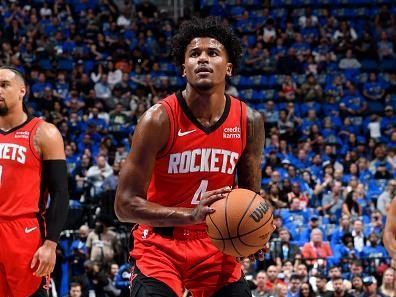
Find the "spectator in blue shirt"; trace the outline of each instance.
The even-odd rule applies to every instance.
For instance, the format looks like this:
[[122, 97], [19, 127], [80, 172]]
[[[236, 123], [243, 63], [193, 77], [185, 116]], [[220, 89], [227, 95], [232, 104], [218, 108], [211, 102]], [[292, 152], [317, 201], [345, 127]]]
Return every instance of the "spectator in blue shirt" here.
[[392, 132], [393, 130], [396, 126], [396, 117], [394, 114], [394, 110], [392, 106], [391, 105], [387, 105], [384, 110], [385, 113], [381, 120], [381, 131], [384, 135], [389, 136]]
[[375, 267], [378, 267], [381, 262], [386, 261], [387, 261], [388, 255], [388, 254], [384, 246], [380, 243], [380, 239], [376, 233], [375, 232], [371, 232], [368, 237], [368, 240], [364, 249], [363, 250], [365, 257], [370, 258], [371, 258], [370, 264]]
[[[348, 91], [342, 100], [339, 106], [344, 115], [345, 116], [350, 115], [348, 116], [358, 117], [363, 115], [367, 108], [367, 104], [366, 100], [362, 97], [360, 93], [352, 83], [348, 83]], [[361, 125], [362, 121], [361, 119], [357, 121], [352, 122], [356, 125]]]
[[90, 231], [88, 226], [86, 225], [82, 225], [79, 229], [79, 237], [73, 241], [70, 247], [71, 271], [71, 275], [74, 276], [78, 276], [83, 274], [84, 272], [84, 263], [87, 259], [88, 252], [87, 250], [86, 243], [87, 237]]
[[363, 89], [363, 94], [368, 100], [372, 100], [376, 101], [380, 100], [384, 97], [385, 93], [385, 85], [381, 81], [377, 79], [377, 77], [376, 73], [372, 72], [369, 75], [369, 80], [364, 84]]
[[336, 245], [341, 244], [341, 240], [342, 238], [345, 234], [350, 232], [350, 216], [343, 214], [339, 221], [339, 225], [334, 229], [330, 237], [331, 237], [330, 244], [333, 249], [334, 249]]
[[126, 263], [121, 266], [118, 271], [115, 277], [115, 285], [117, 289], [121, 289], [121, 296], [129, 296], [129, 289], [131, 277], [131, 272], [133, 269], [133, 265], [130, 263]]

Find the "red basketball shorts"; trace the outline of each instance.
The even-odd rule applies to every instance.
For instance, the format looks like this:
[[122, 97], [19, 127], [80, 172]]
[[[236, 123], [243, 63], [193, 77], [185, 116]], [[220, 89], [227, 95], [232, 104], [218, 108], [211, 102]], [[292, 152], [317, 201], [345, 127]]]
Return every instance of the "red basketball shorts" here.
[[39, 224], [37, 218], [33, 217], [25, 217], [12, 220], [0, 220], [0, 296], [19, 297], [23, 297], [30, 296], [38, 290], [43, 279], [32, 275], [37, 268], [30, 269], [31, 262], [34, 254], [40, 246], [42, 241]]
[[241, 277], [241, 266], [234, 257], [228, 256], [222, 253], [212, 244], [205, 231], [189, 231], [185, 232], [182, 228], [175, 228], [173, 237], [166, 237], [152, 232], [152, 228], [147, 226], [140, 226], [133, 232], [134, 238], [134, 247], [130, 255], [136, 260], [136, 265], [142, 273], [148, 277], [154, 278], [167, 284], [178, 296], [182, 296], [185, 287], [192, 293], [194, 297], [202, 297], [211, 296], [221, 288], [230, 283], [238, 281]]

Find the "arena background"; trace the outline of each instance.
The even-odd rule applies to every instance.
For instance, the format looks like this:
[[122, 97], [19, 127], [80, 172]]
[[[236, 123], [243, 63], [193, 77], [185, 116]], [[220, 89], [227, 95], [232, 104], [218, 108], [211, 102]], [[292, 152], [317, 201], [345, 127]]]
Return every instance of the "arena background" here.
[[[262, 163], [262, 192], [276, 207], [276, 223], [278, 227], [271, 240], [270, 250], [264, 262], [244, 263], [245, 276], [251, 283], [254, 296], [297, 296], [300, 284], [310, 282], [315, 295], [319, 280], [329, 281], [328, 290], [334, 290], [331, 278], [340, 273], [344, 280], [344, 291], [354, 296], [373, 296], [380, 291], [387, 296], [394, 296], [394, 270], [388, 269], [390, 261], [381, 241], [387, 207], [396, 193], [396, 124], [394, 110], [396, 106], [396, 2], [389, 0], [376, 1], [362, 0], [185, 1], [181, 0], [156, 1], [80, 0], [9, 0], [0, 3], [0, 64], [12, 64], [24, 72], [31, 87], [30, 96], [26, 100], [31, 113], [55, 124], [64, 136], [71, 196], [69, 217], [60, 241], [51, 291], [52, 296], [68, 296], [70, 282], [79, 282], [83, 287], [83, 296], [127, 296], [129, 273], [130, 226], [120, 224], [115, 218], [113, 205], [119, 170], [131, 146], [130, 139], [138, 119], [147, 109], [168, 94], [183, 87], [185, 82], [170, 58], [170, 41], [181, 22], [194, 16], [219, 16], [232, 25], [240, 37], [244, 48], [240, 71], [229, 82], [226, 92], [240, 98], [261, 112], [265, 118], [266, 142]], [[314, 241], [323, 240], [320, 250], [312, 249], [311, 230], [318, 227], [322, 232], [313, 236]], [[295, 284], [295, 275], [300, 275], [301, 283]], [[390, 275], [382, 287], [385, 271]], [[99, 232], [101, 240], [94, 240]]]

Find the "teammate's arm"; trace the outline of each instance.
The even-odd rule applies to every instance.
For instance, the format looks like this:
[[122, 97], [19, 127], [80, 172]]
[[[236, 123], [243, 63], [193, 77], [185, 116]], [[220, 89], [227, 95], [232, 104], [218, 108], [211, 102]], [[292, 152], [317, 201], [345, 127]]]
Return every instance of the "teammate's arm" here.
[[42, 158], [42, 178], [44, 183], [50, 194], [50, 204], [45, 214], [46, 232], [43, 245], [36, 251], [31, 264], [32, 269], [38, 262], [39, 266], [35, 272], [35, 276], [42, 276], [49, 275], [54, 269], [56, 258], [56, 248], [59, 237], [67, 217], [68, 208], [69, 202], [67, 180], [67, 169], [66, 165], [63, 140], [61, 135], [58, 130], [54, 125], [44, 122], [39, 127], [34, 138], [34, 146]]
[[384, 231], [383, 239], [385, 248], [386, 248], [390, 256], [394, 259], [396, 259], [396, 205], [396, 196], [392, 201], [390, 205], [390, 207], [387, 213], [387, 217], [385, 226]]
[[132, 139], [132, 148], [124, 165], [120, 173], [119, 182], [116, 194], [115, 203], [115, 212], [120, 221], [133, 223], [144, 224], [156, 227], [171, 226], [176, 226], [194, 224], [203, 222], [207, 214], [214, 211], [208, 206], [215, 201], [225, 197], [225, 193], [230, 191], [222, 189], [206, 192], [202, 197], [199, 205], [195, 209], [176, 207], [166, 207], [156, 203], [151, 202], [146, 199], [147, 192], [157, 155], [166, 145], [169, 135], [170, 125], [168, 116], [164, 107], [160, 105], [153, 105], [142, 117], [139, 121]]

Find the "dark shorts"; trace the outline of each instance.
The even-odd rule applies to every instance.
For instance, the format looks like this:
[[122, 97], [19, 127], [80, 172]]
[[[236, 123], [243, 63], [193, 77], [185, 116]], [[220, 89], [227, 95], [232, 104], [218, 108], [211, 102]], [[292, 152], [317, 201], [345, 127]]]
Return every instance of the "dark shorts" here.
[[[132, 273], [131, 282], [131, 292], [130, 297], [178, 297], [178, 295], [168, 286], [164, 283], [154, 278], [148, 277], [141, 273], [138, 268], [135, 267]], [[210, 295], [206, 295], [203, 293], [200, 295], [195, 294], [194, 297], [208, 296], [217, 297], [252, 297], [251, 292], [247, 283], [242, 275], [241, 279], [233, 283], [231, 283], [220, 289], [212, 295], [212, 292]]]
[[35, 296], [46, 296], [47, 286], [47, 279], [34, 276], [33, 274], [37, 266], [32, 269], [30, 267], [34, 254], [41, 245], [42, 241], [41, 230], [37, 218], [33, 217], [28, 217], [7, 221], [0, 221], [0, 296], [18, 297]]

